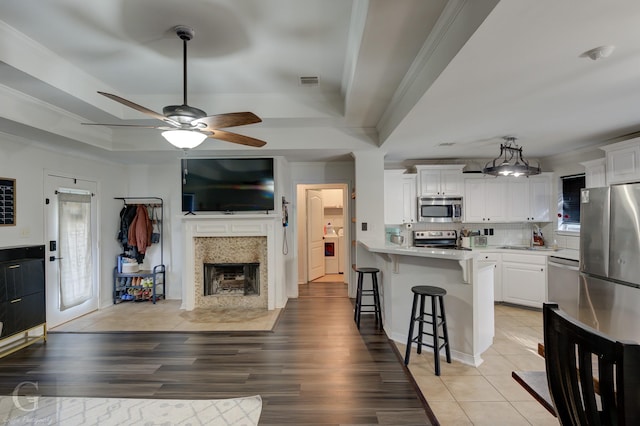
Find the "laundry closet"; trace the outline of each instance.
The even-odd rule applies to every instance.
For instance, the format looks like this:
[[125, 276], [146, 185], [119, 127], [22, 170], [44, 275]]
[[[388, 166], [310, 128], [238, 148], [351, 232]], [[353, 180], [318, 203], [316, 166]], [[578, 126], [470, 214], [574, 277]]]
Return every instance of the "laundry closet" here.
[[323, 213], [324, 235], [325, 274], [343, 274], [345, 269], [346, 248], [344, 242], [344, 214], [343, 203], [344, 195], [342, 189], [322, 189], [322, 194], [324, 211]]

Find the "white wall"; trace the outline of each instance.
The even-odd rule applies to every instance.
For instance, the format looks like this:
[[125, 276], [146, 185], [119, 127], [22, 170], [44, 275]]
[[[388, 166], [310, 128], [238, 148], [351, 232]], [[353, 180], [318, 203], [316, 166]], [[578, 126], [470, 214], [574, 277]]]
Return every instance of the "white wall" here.
[[[183, 250], [182, 227], [184, 214], [182, 210], [180, 167], [180, 161], [183, 157], [182, 153], [177, 153], [176, 158], [162, 164], [130, 166], [128, 172], [131, 181], [128, 196], [153, 196], [163, 198], [165, 206], [164, 235], [164, 254], [163, 258], [167, 273], [167, 299], [181, 299], [182, 295]], [[290, 167], [288, 162], [283, 157], [275, 157], [275, 179], [276, 183], [275, 202], [276, 213], [281, 214], [282, 210], [282, 196], [291, 201]], [[289, 246], [289, 254], [285, 255], [284, 232], [276, 232], [276, 245], [278, 249], [276, 256], [276, 280], [284, 280], [288, 283], [295, 280], [289, 271], [294, 255]], [[160, 262], [160, 254], [157, 246], [145, 259], [146, 270]], [[292, 246], [291, 225], [287, 229], [288, 245]], [[276, 294], [276, 299], [283, 304], [287, 296], [283, 294]]]
[[115, 256], [119, 251], [116, 234], [119, 223], [118, 213], [121, 203], [112, 198], [123, 195], [128, 185], [126, 170], [123, 166], [95, 159], [59, 153], [43, 148], [40, 144], [0, 133], [0, 176], [16, 179], [16, 195], [17, 209], [16, 226], [0, 227], [0, 247], [8, 247], [22, 245], [45, 245], [44, 224], [44, 180], [45, 170], [98, 182], [97, 204], [99, 227], [99, 256], [100, 306], [106, 306], [112, 304], [112, 271], [115, 261]]
[[[354, 163], [350, 161], [329, 163], [323, 162], [314, 163], [302, 162], [291, 162], [291, 193], [295, 195], [291, 207], [290, 214], [291, 222], [295, 227], [291, 239], [296, 245], [291, 248], [296, 258], [292, 259], [291, 276], [297, 279], [289, 283], [289, 297], [297, 297], [297, 283], [306, 282], [306, 231], [305, 226], [306, 222], [305, 185], [340, 184], [347, 184], [347, 195], [353, 190], [355, 178], [354, 169]], [[353, 238], [354, 232], [349, 215], [353, 208], [351, 197], [347, 196], [348, 205], [343, 206], [343, 213], [345, 217], [345, 246], [350, 247], [349, 241]], [[347, 259], [353, 258], [351, 253]]]
[[[355, 161], [356, 187], [355, 214], [356, 219], [355, 240], [361, 240], [383, 242], [385, 237], [384, 210], [384, 153], [379, 151], [365, 151], [354, 153]], [[355, 265], [363, 267], [376, 264], [374, 254], [356, 245], [355, 256]], [[363, 230], [364, 222], [367, 229]]]
[[275, 306], [283, 306], [293, 288], [296, 289], [296, 256], [294, 248], [294, 236], [295, 222], [292, 210], [292, 205], [295, 193], [291, 181], [291, 167], [289, 162], [283, 158], [278, 158], [276, 162], [276, 207], [281, 214], [283, 214], [282, 198], [286, 199], [288, 203], [286, 207], [289, 213], [288, 226], [282, 227], [276, 233], [276, 246], [281, 249], [276, 256], [277, 268], [275, 272], [275, 280], [279, 282], [284, 280], [287, 286], [278, 286], [277, 289], [284, 289], [285, 293], [281, 294], [276, 294], [276, 300], [281, 302]]
[[[182, 295], [182, 240], [180, 236], [182, 232], [180, 218], [184, 215], [181, 211], [182, 205], [181, 200], [180, 159], [183, 153], [176, 153], [176, 158], [167, 162], [158, 164], [127, 166], [127, 172], [130, 182], [128, 192], [122, 196], [135, 197], [159, 197], [163, 199], [164, 207], [163, 234], [163, 262], [166, 268], [166, 283], [167, 299], [181, 299]], [[153, 245], [149, 250], [145, 258], [143, 269], [151, 270], [156, 265], [161, 264], [160, 257], [160, 249], [159, 245]]]
[[[115, 164], [97, 159], [58, 153], [39, 144], [7, 135], [0, 135], [0, 177], [16, 178], [17, 226], [0, 227], [0, 247], [45, 244], [44, 225], [44, 178], [45, 170], [98, 182], [99, 260], [100, 294], [100, 307], [110, 306], [112, 302], [112, 274], [116, 255], [123, 251], [116, 239], [119, 222], [119, 214], [124, 202], [113, 197], [161, 197], [164, 202], [163, 245], [163, 261], [166, 266], [167, 299], [178, 299], [182, 298], [182, 225], [180, 164], [181, 152], [176, 152], [176, 158], [159, 164], [130, 166]], [[296, 280], [295, 252], [293, 243], [292, 220], [287, 230], [288, 254], [285, 255], [284, 232], [277, 232], [276, 279], [285, 281], [295, 288]], [[290, 164], [279, 156], [276, 160], [276, 213], [281, 214], [283, 195], [290, 203], [290, 213], [294, 198]], [[153, 245], [145, 257], [143, 268], [148, 270], [160, 263], [160, 245]], [[275, 294], [281, 306], [286, 299], [288, 294]]]

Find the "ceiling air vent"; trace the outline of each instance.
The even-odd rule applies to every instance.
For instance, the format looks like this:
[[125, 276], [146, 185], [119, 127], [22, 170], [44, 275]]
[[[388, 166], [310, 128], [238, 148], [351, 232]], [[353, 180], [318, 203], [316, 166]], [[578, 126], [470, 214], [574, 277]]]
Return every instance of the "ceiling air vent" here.
[[303, 76], [301, 77], [300, 78], [300, 85], [309, 87], [312, 86], [318, 86], [319, 84], [319, 77], [315, 76]]

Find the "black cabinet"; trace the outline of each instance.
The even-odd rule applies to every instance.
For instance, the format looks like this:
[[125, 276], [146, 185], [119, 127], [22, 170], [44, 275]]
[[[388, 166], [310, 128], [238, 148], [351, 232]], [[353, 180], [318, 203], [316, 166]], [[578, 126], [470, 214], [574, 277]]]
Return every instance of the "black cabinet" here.
[[44, 246], [29, 246], [27, 247], [0, 248], [0, 322], [2, 326], [0, 334], [0, 355], [3, 351], [3, 345], [2, 340], [20, 333], [25, 332], [25, 341], [32, 341], [26, 332], [38, 326], [43, 326], [43, 336], [35, 339], [46, 338], [46, 318]]

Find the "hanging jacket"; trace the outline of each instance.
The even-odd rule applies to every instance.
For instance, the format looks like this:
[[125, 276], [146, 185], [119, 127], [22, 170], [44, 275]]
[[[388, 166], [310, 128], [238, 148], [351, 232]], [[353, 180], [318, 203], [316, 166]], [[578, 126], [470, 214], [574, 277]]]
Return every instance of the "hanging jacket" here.
[[129, 232], [130, 226], [137, 212], [137, 205], [125, 205], [122, 209], [120, 213], [120, 228], [118, 234], [118, 240], [122, 245], [124, 250], [127, 251], [129, 247]]
[[143, 255], [146, 253], [146, 249], [151, 245], [152, 224], [149, 218], [147, 210], [144, 205], [138, 205], [137, 208], [136, 214], [129, 227], [128, 234], [128, 242], [130, 246], [136, 247], [138, 252]]

